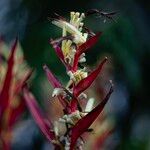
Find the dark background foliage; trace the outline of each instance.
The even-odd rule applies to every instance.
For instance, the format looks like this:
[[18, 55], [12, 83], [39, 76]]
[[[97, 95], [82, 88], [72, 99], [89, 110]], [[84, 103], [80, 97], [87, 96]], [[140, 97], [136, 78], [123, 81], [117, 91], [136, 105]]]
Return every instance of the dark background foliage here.
[[[76, 11], [85, 12], [90, 9], [95, 8], [106, 11], [116, 11], [118, 12], [115, 18], [116, 22], [109, 21], [103, 22], [103, 19], [94, 17], [87, 18], [86, 23], [94, 32], [100, 31], [104, 32], [98, 43], [87, 55], [89, 65], [95, 64], [102, 55], [106, 54], [113, 58], [113, 68], [114, 78], [117, 83], [126, 87], [127, 91], [128, 99], [127, 111], [124, 116], [120, 118], [118, 127], [120, 135], [120, 141], [118, 145], [118, 149], [123, 150], [135, 149], [144, 150], [150, 149], [150, 129], [149, 131], [150, 122], [149, 107], [150, 109], [149, 92], [149, 77], [150, 63], [149, 59], [150, 53], [150, 36], [149, 38], [150, 30], [150, 22], [149, 18], [150, 14], [150, 6], [147, 0], [100, 0], [54, 0], [56, 1], [48, 0], [0, 0], [0, 34], [8, 44], [17, 36], [19, 36], [26, 58], [30, 66], [36, 69], [35, 77], [32, 83], [32, 90], [37, 97], [39, 101], [42, 96], [40, 92], [41, 84], [44, 74], [42, 68], [43, 64], [48, 64], [52, 70], [58, 76], [65, 82], [66, 79], [65, 70], [63, 66], [55, 54], [52, 48], [49, 44], [49, 39], [59, 37], [62, 31], [50, 23], [47, 18], [51, 16], [56, 12], [61, 15], [68, 17], [69, 11]], [[121, 104], [122, 97], [118, 100]]]

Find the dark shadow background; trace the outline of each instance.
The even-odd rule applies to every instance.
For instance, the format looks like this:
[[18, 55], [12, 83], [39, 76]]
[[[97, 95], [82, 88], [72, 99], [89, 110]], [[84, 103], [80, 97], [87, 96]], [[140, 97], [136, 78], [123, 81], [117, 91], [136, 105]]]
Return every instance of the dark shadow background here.
[[[49, 40], [51, 37], [55, 38], [61, 36], [61, 30], [50, 23], [47, 18], [55, 12], [63, 16], [69, 17], [69, 11], [76, 11], [85, 12], [90, 9], [93, 8], [101, 9], [105, 11], [118, 11], [115, 19], [117, 22], [108, 21], [103, 24], [103, 19], [94, 17], [87, 18], [85, 22], [89, 28], [96, 32], [101, 30], [103, 33], [97, 45], [87, 54], [88, 64], [92, 65], [96, 63], [102, 55], [106, 54], [113, 58], [113, 66], [114, 80], [119, 84], [123, 85], [127, 90], [128, 99], [126, 108], [127, 110], [125, 114], [118, 117], [118, 122], [119, 142], [116, 149], [125, 150], [150, 150], [150, 110], [149, 82], [150, 72], [149, 74], [150, 66], [150, 24], [150, 6], [147, 0], [100, 0], [54, 0], [56, 1], [48, 0], [0, 0], [0, 34], [8, 44], [17, 36], [19, 36], [26, 58], [30, 66], [36, 69], [35, 77], [32, 83], [32, 90], [38, 98], [39, 102], [42, 97], [42, 93], [40, 93], [41, 83], [44, 74], [42, 68], [43, 64], [47, 64], [50, 66], [51, 70], [65, 82], [66, 79], [65, 70], [63, 66], [57, 57], [49, 44]], [[122, 97], [118, 100], [121, 104]]]

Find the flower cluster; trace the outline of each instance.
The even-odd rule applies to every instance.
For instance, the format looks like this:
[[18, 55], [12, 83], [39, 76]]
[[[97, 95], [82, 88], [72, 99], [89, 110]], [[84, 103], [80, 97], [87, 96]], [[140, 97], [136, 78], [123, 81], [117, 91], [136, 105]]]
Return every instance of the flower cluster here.
[[2, 39], [0, 42], [0, 149], [8, 150], [10, 149], [11, 131], [13, 126], [24, 111], [25, 109], [25, 103], [21, 94], [21, 90], [26, 81], [29, 77], [31, 74], [31, 70], [27, 69], [27, 65], [23, 60], [23, 55], [18, 45], [17, 38], [11, 49], [12, 50], [8, 50], [6, 45], [4, 43]]
[[[113, 91], [112, 83], [109, 91], [103, 100], [93, 109], [94, 99], [92, 98], [88, 98], [84, 91], [91, 86], [91, 85], [100, 73], [104, 65], [107, 61], [107, 57], [103, 59], [95, 70], [89, 72], [86, 67], [81, 64], [86, 62], [85, 54], [88, 49], [94, 46], [101, 34], [101, 32], [95, 34], [86, 29], [83, 22], [86, 15], [84, 13], [74, 12], [70, 12], [70, 20], [68, 21], [64, 18], [58, 15], [52, 21], [52, 23], [62, 29], [62, 37], [55, 40], [51, 39], [50, 42], [54, 49], [56, 53], [66, 68], [67, 74], [70, 78], [65, 87], [49, 69], [45, 64], [43, 68], [45, 71], [48, 79], [54, 88], [52, 96], [58, 98], [63, 107], [64, 116], [60, 117], [57, 123], [61, 123], [65, 125], [66, 130], [63, 134], [59, 132], [59, 128], [44, 117], [33, 95], [29, 90], [27, 86], [24, 86], [23, 90], [24, 92], [24, 97], [26, 101], [28, 107], [41, 130], [48, 140], [52, 142], [56, 149], [63, 149], [68, 150], [79, 149], [81, 150], [84, 143], [81, 135], [86, 132], [89, 132], [91, 124], [93, 123], [102, 111], [110, 96]], [[83, 99], [87, 101], [87, 105], [84, 111], [80, 103]]]

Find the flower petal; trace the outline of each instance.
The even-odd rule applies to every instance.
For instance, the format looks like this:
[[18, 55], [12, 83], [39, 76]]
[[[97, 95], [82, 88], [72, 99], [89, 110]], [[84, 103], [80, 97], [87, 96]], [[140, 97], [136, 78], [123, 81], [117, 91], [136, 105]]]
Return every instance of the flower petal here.
[[2, 113], [6, 107], [7, 107], [10, 95], [10, 91], [12, 80], [13, 75], [14, 61], [15, 51], [17, 50], [16, 48], [18, 40], [17, 37], [14, 43], [10, 52], [10, 55], [8, 61], [8, 65], [6, 75], [2, 89], [0, 93], [0, 107], [1, 105], [0, 112], [0, 117]]
[[100, 38], [101, 32], [100, 32], [98, 33], [86, 41], [86, 42], [79, 46], [79, 48], [78, 48], [76, 53], [75, 56], [73, 66], [72, 70], [73, 69], [75, 72], [77, 70], [78, 62], [80, 55], [90, 48], [94, 45], [95, 45], [95, 44], [98, 40], [99, 36]]
[[103, 65], [106, 63], [107, 59], [106, 57], [100, 64], [98, 67], [99, 68], [97, 68], [92, 72], [85, 78], [82, 80], [74, 87], [73, 92], [75, 97], [79, 96], [79, 95], [91, 85], [98, 75], [102, 69]]
[[23, 89], [24, 94], [24, 98], [26, 102], [27, 106], [29, 109], [35, 121], [45, 136], [49, 141], [51, 141], [55, 139], [55, 135], [53, 131], [51, 131], [51, 126], [52, 128], [51, 122], [47, 121], [49, 120], [45, 118], [42, 113], [35, 99], [32, 94], [31, 94], [26, 86]]
[[61, 88], [62, 86], [62, 85], [59, 81], [53, 74], [50, 70], [45, 64], [43, 67], [43, 68], [46, 73], [47, 77], [49, 81], [52, 85], [54, 88]]
[[101, 103], [97, 106], [90, 112], [76, 123], [76, 124], [71, 130], [71, 141], [70, 150], [73, 150], [74, 147], [78, 138], [87, 130], [96, 119], [102, 111], [105, 105], [109, 99], [110, 96], [113, 91], [113, 88], [112, 85], [108, 93]]

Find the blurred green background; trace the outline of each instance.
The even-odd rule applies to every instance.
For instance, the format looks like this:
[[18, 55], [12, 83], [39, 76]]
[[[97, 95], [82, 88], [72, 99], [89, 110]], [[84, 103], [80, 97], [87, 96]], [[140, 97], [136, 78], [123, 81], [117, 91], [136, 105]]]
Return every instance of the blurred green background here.
[[[9, 44], [16, 36], [19, 36], [24, 53], [29, 65], [36, 70], [35, 76], [32, 83], [32, 90], [39, 101], [42, 97], [42, 93], [40, 91], [41, 85], [45, 77], [42, 67], [46, 63], [56, 75], [64, 82], [66, 81], [67, 77], [65, 73], [65, 69], [57, 57], [49, 43], [49, 39], [60, 37], [61, 33], [61, 30], [52, 24], [47, 18], [53, 15], [55, 12], [63, 16], [69, 18], [69, 11], [74, 11], [85, 12], [90, 9], [94, 8], [106, 11], [117, 11], [115, 18], [116, 22], [108, 20], [104, 23], [102, 18], [90, 17], [85, 20], [87, 26], [95, 32], [102, 31], [103, 33], [99, 41], [96, 45], [87, 55], [88, 65], [93, 65], [98, 61], [101, 56], [108, 55], [113, 59], [113, 77], [116, 82], [122, 84], [126, 87], [128, 96], [126, 112], [123, 117], [121, 116], [118, 121], [119, 141], [117, 149], [124, 150], [150, 150], [150, 98], [149, 94], [150, 60], [149, 62], [150, 54], [150, 11], [150, 6], [148, 1], [144, 0], [69, 0], [54, 0], [56, 1], [48, 0], [0, 0], [0, 33]], [[121, 104], [122, 97], [118, 100]]]

